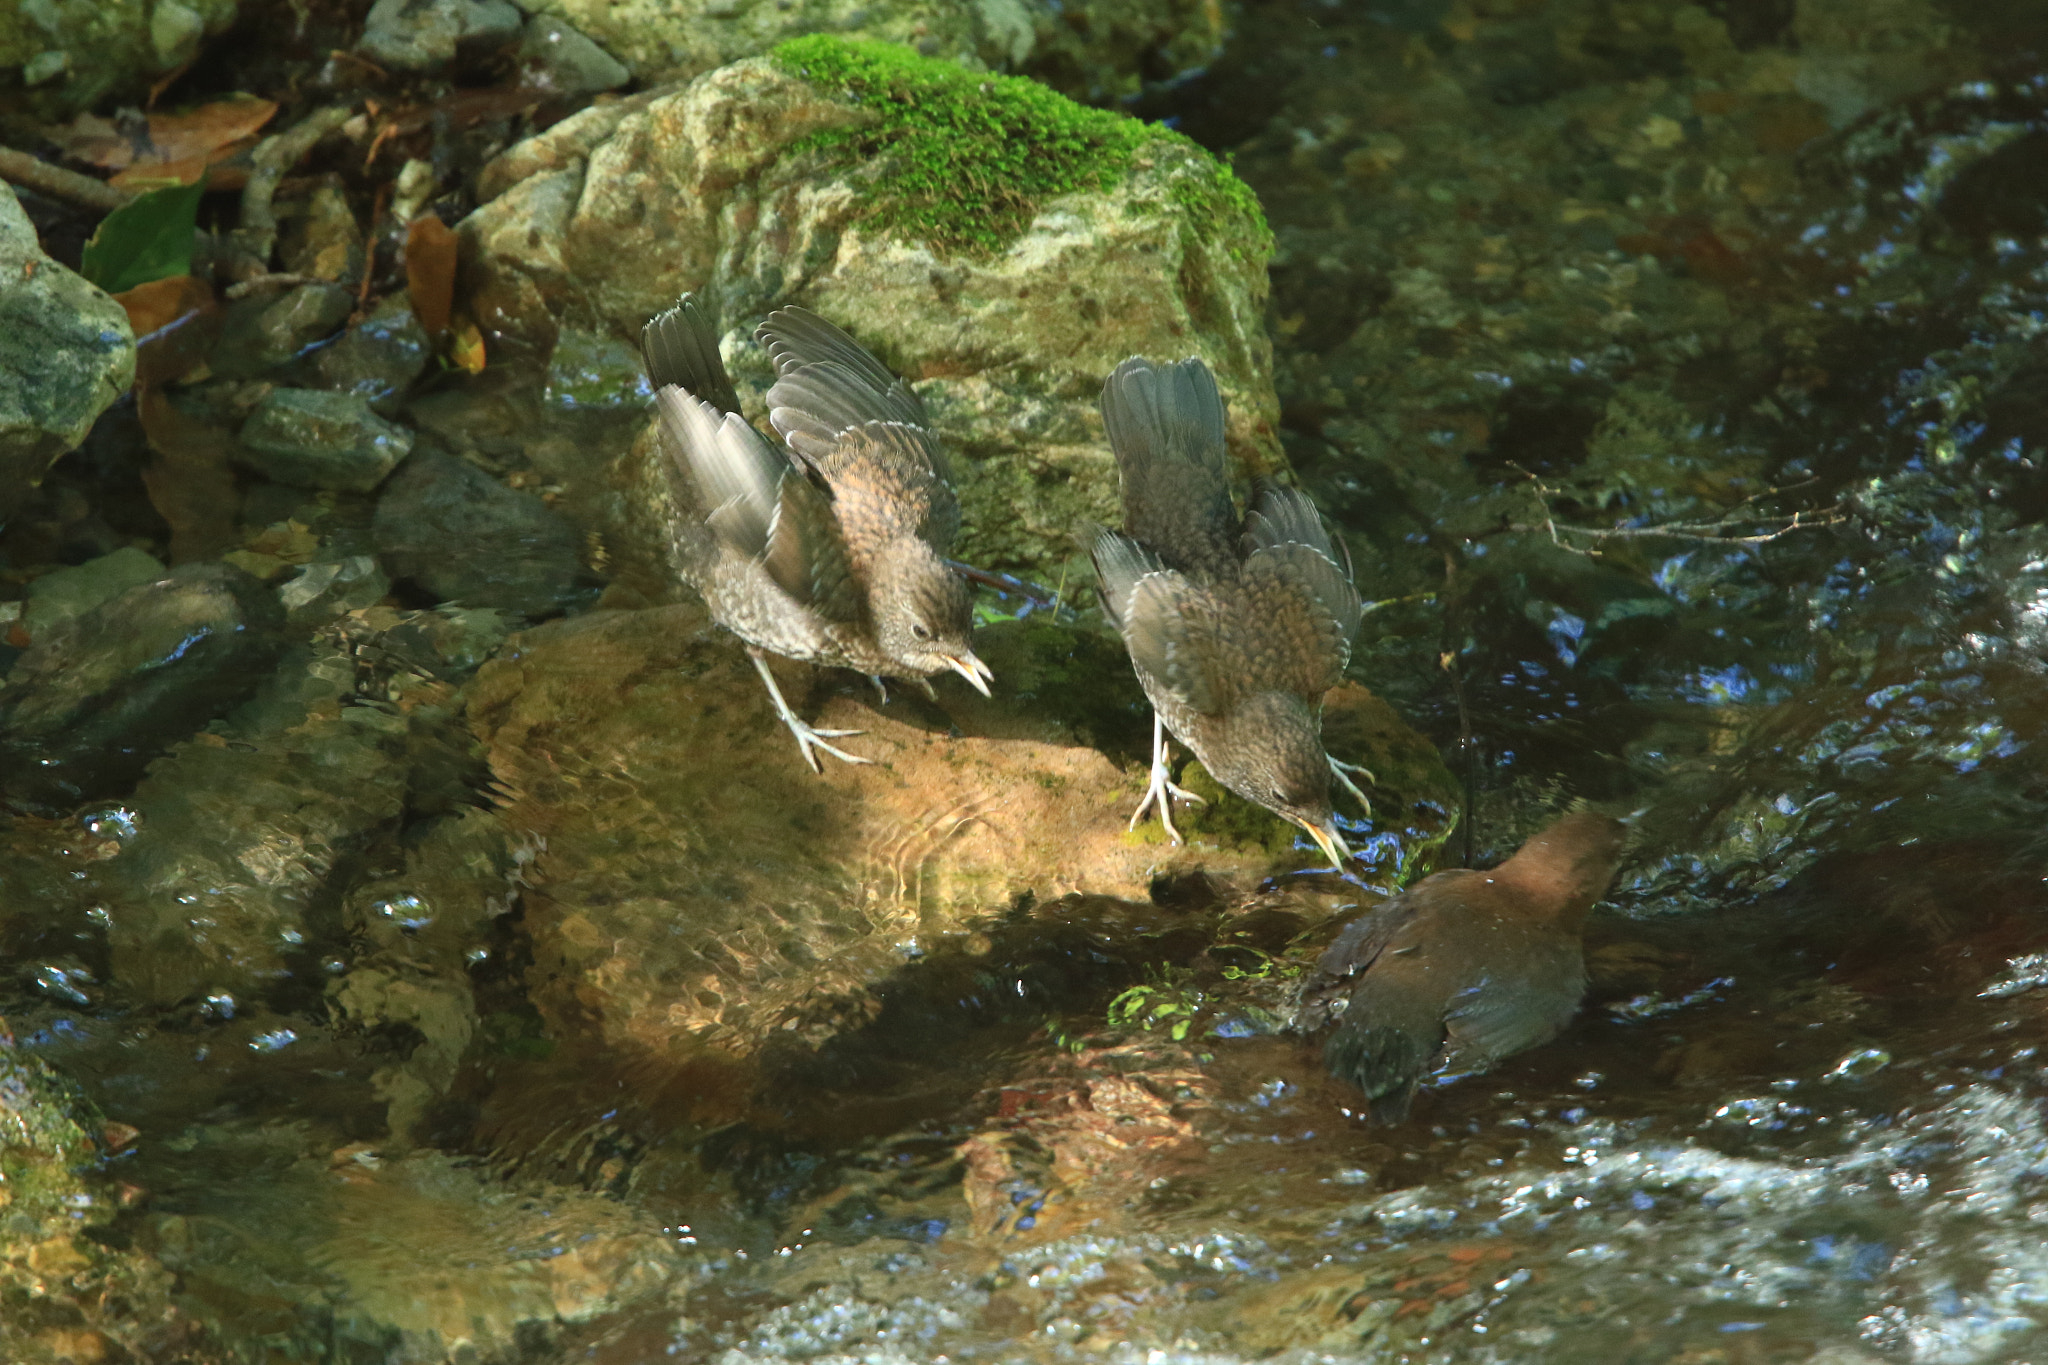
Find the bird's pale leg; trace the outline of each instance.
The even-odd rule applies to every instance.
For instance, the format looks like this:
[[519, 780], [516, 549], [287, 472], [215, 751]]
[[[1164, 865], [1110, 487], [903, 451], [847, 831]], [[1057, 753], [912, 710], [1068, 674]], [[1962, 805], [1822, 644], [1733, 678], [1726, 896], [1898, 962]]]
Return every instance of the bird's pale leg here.
[[1347, 774], [1354, 773], [1362, 774], [1369, 783], [1377, 784], [1377, 778], [1366, 767], [1346, 763], [1326, 755], [1331, 771], [1338, 781], [1358, 802], [1369, 817], [1372, 809], [1369, 800]]
[[1165, 726], [1155, 710], [1153, 752], [1148, 788], [1144, 798], [1134, 812], [1127, 827], [1134, 830], [1149, 808], [1157, 804], [1162, 825], [1170, 840], [1178, 846], [1182, 841], [1171, 819], [1171, 800], [1177, 798], [1204, 805], [1205, 799], [1170, 782], [1167, 763], [1168, 753]]
[[885, 680], [881, 674], [868, 675], [871, 683], [875, 686], [880, 698], [880, 704], [887, 705], [889, 698]]
[[798, 718], [785, 701], [761, 651], [750, 647], [749, 654], [768, 690], [777, 715], [797, 740], [804, 760], [815, 772], [822, 773], [822, 765], [813, 751], [821, 750], [849, 763], [864, 764], [874, 760], [848, 754], [825, 740], [864, 733], [858, 730], [816, 729]]

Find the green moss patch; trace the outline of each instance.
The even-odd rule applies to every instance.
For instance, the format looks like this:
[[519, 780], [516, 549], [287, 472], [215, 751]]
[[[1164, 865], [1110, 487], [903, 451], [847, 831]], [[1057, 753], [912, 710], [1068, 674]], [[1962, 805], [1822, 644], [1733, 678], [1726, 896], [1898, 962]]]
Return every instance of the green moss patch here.
[[880, 226], [948, 254], [991, 255], [1019, 237], [1046, 201], [1073, 192], [1107, 189], [1123, 177], [1140, 154], [1176, 149], [1192, 152], [1187, 173], [1173, 180], [1169, 193], [1199, 233], [1230, 240], [1232, 253], [1257, 249], [1271, 237], [1252, 191], [1190, 140], [1167, 129], [1075, 103], [1028, 79], [978, 73], [883, 42], [814, 35], [783, 42], [770, 55], [781, 68], [851, 100], [877, 116], [866, 126], [814, 134], [798, 147], [886, 163], [868, 193], [867, 214]]

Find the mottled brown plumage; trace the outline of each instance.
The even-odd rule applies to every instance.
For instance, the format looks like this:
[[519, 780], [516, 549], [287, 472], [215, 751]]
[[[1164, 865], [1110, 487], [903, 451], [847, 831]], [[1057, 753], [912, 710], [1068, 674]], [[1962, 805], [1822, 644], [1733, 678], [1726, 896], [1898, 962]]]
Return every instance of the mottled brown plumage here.
[[918, 680], [950, 668], [986, 695], [988, 670], [970, 649], [971, 605], [968, 589], [942, 558], [959, 525], [958, 505], [924, 407], [915, 394], [840, 329], [799, 307], [777, 310], [756, 331], [779, 373], [767, 396], [770, 420], [788, 449], [779, 451], [745, 420], [717, 349], [717, 331], [698, 302], [689, 295], [643, 329], [642, 348], [672, 461], [678, 518], [672, 529], [676, 560], [718, 621], [745, 640], [776, 709], [814, 770], [819, 750], [850, 762], [866, 762], [825, 742], [857, 731], [818, 731], [796, 717], [782, 697], [763, 654]]
[[1331, 809], [1330, 780], [1333, 775], [1363, 803], [1344, 766], [1326, 756], [1321, 739], [1321, 698], [1341, 681], [1361, 617], [1361, 600], [1309, 497], [1293, 489], [1261, 483], [1241, 523], [1230, 496], [1224, 459], [1224, 407], [1212, 376], [1199, 358], [1162, 366], [1134, 357], [1120, 365], [1104, 385], [1101, 410], [1121, 474], [1124, 532], [1097, 531], [1091, 547], [1108, 614], [1119, 628], [1156, 716], [1150, 786], [1131, 823], [1156, 803], [1168, 835], [1179, 840], [1170, 815], [1172, 798], [1196, 799], [1168, 781], [1164, 729], [1186, 744], [1219, 783], [1305, 828], [1334, 863], [1349, 855]]
[[1380, 1122], [1400, 1122], [1421, 1079], [1432, 1072], [1468, 1073], [1486, 1070], [1502, 1058], [1556, 1037], [1574, 1015], [1586, 985], [1580, 932], [1588, 913], [1610, 886], [1625, 836], [1620, 822], [1592, 812], [1566, 815], [1530, 839], [1512, 858], [1488, 872], [1459, 869], [1435, 873], [1345, 927], [1303, 984], [1294, 1025], [1310, 1032], [1336, 1022], [1324, 1052], [1331, 1073], [1363, 1090]]

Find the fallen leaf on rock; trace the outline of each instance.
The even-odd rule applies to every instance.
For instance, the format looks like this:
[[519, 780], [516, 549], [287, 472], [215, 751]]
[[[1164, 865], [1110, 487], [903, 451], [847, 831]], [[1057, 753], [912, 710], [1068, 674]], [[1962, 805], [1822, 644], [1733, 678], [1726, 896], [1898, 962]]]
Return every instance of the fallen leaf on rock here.
[[147, 191], [109, 214], [83, 248], [80, 270], [87, 280], [114, 295], [163, 278], [189, 274], [198, 206], [205, 187], [195, 184]]
[[119, 170], [131, 164], [137, 155], [134, 141], [111, 120], [87, 113], [81, 113], [69, 124], [47, 129], [45, 135], [65, 156], [107, 170]]
[[201, 180], [208, 168], [253, 144], [255, 135], [275, 114], [278, 106], [272, 101], [239, 95], [180, 114], [151, 113], [148, 119], [148, 146], [136, 149], [132, 159], [109, 182], [123, 188], [163, 182], [187, 185]]
[[415, 316], [429, 336], [437, 337], [448, 328], [452, 313], [457, 255], [457, 238], [433, 213], [413, 220], [408, 229], [405, 253], [408, 288]]

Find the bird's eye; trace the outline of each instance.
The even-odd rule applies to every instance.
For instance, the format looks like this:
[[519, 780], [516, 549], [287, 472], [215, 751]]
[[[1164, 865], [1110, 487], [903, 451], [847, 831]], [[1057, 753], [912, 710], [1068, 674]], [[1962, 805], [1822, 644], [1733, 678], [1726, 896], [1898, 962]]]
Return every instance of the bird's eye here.
[[920, 622], [913, 622], [911, 627], [914, 637], [921, 641], [929, 641], [932, 637], [930, 630]]
[[1272, 802], [1277, 805], [1284, 805], [1288, 804], [1288, 797], [1280, 790], [1276, 788], [1271, 791]]

